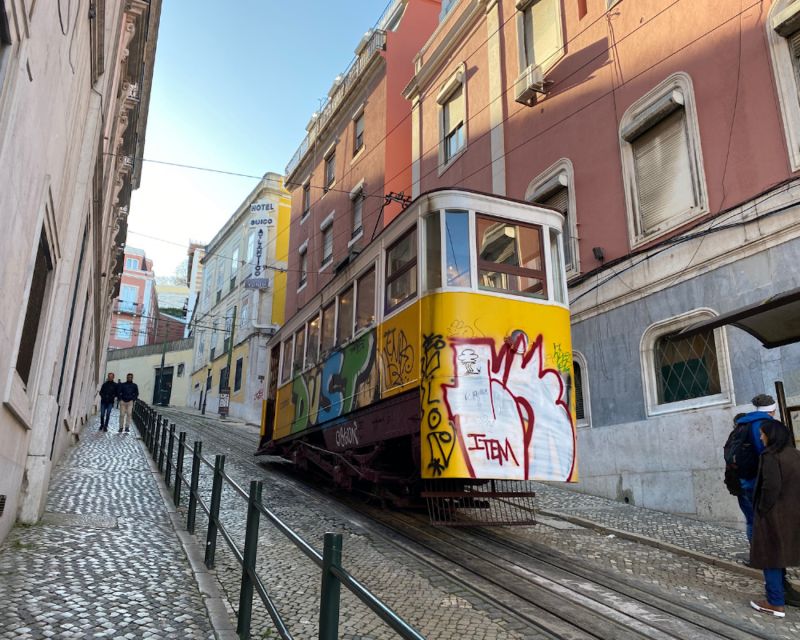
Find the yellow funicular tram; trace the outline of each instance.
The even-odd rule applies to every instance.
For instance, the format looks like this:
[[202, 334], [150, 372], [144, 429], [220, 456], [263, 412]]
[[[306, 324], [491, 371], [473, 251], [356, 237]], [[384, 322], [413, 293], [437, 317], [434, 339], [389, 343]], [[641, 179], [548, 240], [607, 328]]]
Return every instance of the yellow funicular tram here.
[[487, 511], [492, 501], [503, 506], [530, 495], [524, 480], [575, 481], [577, 472], [570, 323], [562, 245], [564, 220], [560, 212], [524, 202], [460, 189], [441, 189], [418, 196], [362, 252], [349, 261], [310, 304], [288, 321], [272, 340], [260, 453], [283, 455], [304, 468], [314, 467], [341, 486], [365, 488], [397, 502], [427, 496], [434, 521], [452, 521], [455, 511]]

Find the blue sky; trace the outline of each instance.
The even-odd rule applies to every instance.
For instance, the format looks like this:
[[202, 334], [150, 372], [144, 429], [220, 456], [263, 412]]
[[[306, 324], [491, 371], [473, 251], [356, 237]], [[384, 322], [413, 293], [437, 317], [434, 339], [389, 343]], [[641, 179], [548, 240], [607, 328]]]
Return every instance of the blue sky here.
[[[374, 25], [386, 6], [387, 0], [313, 0], [301, 3], [272, 0], [232, 0], [224, 3], [208, 0], [163, 0], [144, 158], [256, 175], [271, 171], [281, 173], [305, 135], [305, 126], [336, 77], [352, 61], [354, 49], [365, 31]], [[184, 257], [189, 240], [208, 242], [258, 182], [254, 180], [144, 162], [141, 188], [133, 194], [127, 245], [145, 249], [158, 275], [171, 275]]]

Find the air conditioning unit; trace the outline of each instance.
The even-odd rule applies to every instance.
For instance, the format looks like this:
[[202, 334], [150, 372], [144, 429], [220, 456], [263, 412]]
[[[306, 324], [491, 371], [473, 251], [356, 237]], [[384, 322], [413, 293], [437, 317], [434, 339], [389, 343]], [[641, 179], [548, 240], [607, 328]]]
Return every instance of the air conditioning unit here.
[[515, 89], [515, 98], [516, 102], [530, 106], [535, 102], [536, 94], [545, 94], [545, 81], [540, 66], [531, 65], [524, 70], [517, 79]]

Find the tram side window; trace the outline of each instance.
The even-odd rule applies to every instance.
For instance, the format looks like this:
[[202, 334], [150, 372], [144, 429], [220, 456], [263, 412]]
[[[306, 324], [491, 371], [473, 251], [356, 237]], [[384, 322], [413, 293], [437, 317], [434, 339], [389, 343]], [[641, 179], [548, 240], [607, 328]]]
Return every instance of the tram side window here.
[[440, 218], [439, 212], [434, 212], [425, 217], [425, 254], [426, 258], [425, 269], [425, 289], [429, 291], [442, 287], [441, 266], [441, 241]]
[[321, 345], [322, 353], [325, 354], [329, 352], [334, 346], [335, 329], [335, 303], [331, 302], [328, 306], [324, 307], [322, 313], [322, 340]]
[[477, 225], [478, 274], [480, 289], [499, 291], [518, 295], [542, 298], [547, 298], [541, 229], [533, 226], [505, 221], [476, 215]]
[[357, 280], [356, 331], [372, 326], [375, 322], [376, 317], [375, 312], [375, 269], [373, 268], [363, 275]]
[[281, 382], [284, 383], [290, 379], [292, 374], [292, 358], [293, 354], [292, 343], [292, 339], [290, 338], [283, 343], [283, 357], [281, 375]]
[[294, 350], [294, 360], [293, 365], [295, 373], [299, 373], [304, 369], [305, 346], [305, 326], [295, 333]]
[[416, 295], [417, 275], [417, 255], [416, 226], [403, 236], [388, 249], [386, 255], [386, 292], [385, 308], [388, 313]]
[[352, 284], [339, 295], [339, 308], [336, 339], [336, 344], [341, 345], [348, 341], [352, 336], [353, 331], [354, 307], [354, 289]]
[[559, 240], [560, 233], [554, 229], [549, 229], [550, 237], [551, 261], [553, 277], [554, 301], [564, 304], [566, 303], [565, 280], [565, 263]]
[[448, 210], [445, 216], [446, 242], [446, 263], [447, 285], [455, 287], [471, 287], [470, 260], [469, 225], [468, 212]]
[[308, 322], [308, 337], [307, 342], [306, 365], [309, 366], [313, 366], [316, 362], [318, 358], [320, 325], [320, 317], [318, 315]]

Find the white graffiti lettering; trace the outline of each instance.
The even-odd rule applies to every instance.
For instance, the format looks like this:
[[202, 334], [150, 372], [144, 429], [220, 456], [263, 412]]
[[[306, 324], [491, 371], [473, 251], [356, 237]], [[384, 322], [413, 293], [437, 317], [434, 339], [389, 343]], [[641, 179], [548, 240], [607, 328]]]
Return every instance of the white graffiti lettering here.
[[357, 446], [359, 445], [358, 430], [357, 425], [346, 425], [348, 426], [339, 427], [334, 436], [337, 447], [342, 448]]

